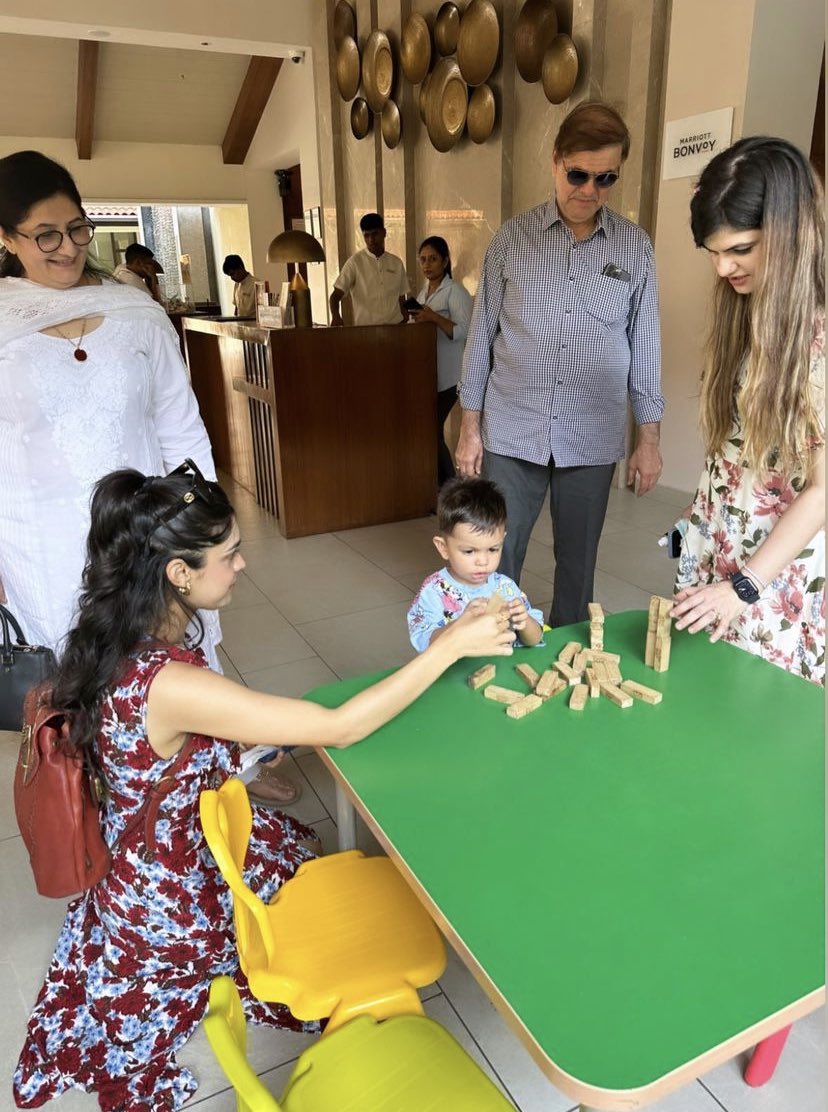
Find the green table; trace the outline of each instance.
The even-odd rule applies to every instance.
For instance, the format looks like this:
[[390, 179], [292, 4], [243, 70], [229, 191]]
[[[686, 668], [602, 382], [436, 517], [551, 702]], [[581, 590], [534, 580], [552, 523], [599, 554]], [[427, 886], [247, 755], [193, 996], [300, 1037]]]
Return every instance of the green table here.
[[[399, 717], [356, 747], [324, 752], [325, 762], [473, 973], [554, 1084], [587, 1107], [614, 1110], [641, 1108], [818, 1007], [824, 998], [823, 690], [731, 646], [674, 631], [670, 671], [659, 675], [643, 665], [647, 614], [632, 612], [606, 618], [605, 650], [622, 653], [622, 675], [663, 691], [663, 703], [620, 709], [601, 696], [580, 712], [568, 710], [566, 692], [521, 721], [507, 718], [504, 707], [469, 689], [466, 677], [484, 661], [461, 661]], [[546, 646], [497, 659], [496, 684], [526, 690], [513, 665], [525, 660], [541, 671], [570, 639], [589, 644], [585, 623], [548, 633]], [[372, 675], [318, 689], [308, 697], [332, 707], [378, 678]]]

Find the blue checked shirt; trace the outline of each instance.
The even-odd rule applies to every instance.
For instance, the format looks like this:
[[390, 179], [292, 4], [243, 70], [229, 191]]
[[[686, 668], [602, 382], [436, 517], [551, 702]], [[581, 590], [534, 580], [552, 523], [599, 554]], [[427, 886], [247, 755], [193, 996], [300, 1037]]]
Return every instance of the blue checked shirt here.
[[[602, 206], [594, 233], [578, 242], [559, 215], [555, 199], [507, 221], [495, 235], [487, 251], [466, 344], [459, 397], [464, 410], [482, 410], [482, 438], [487, 451], [544, 465], [552, 458], [558, 467], [614, 463], [624, 456], [628, 396], [636, 424], [659, 422], [665, 405], [660, 391], [660, 341], [654, 256], [650, 239], [640, 227]], [[629, 282], [601, 274], [610, 263], [629, 274]]]

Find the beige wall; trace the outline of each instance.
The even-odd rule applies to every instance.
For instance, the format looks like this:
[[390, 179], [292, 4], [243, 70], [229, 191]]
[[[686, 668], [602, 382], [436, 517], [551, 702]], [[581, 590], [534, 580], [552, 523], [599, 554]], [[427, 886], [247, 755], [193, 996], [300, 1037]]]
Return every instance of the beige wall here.
[[[740, 0], [723, 4], [718, 0], [673, 0], [666, 82], [664, 120], [670, 121], [733, 105], [733, 140], [750, 133], [778, 134], [809, 149], [824, 40], [824, 16], [820, 0], [797, 0], [797, 4], [780, 6], [775, 0]], [[663, 353], [663, 383], [666, 405], [663, 429], [664, 467], [662, 482], [683, 489], [694, 489], [704, 456], [697, 430], [699, 376], [713, 279], [705, 254], [694, 247], [689, 228], [689, 203], [695, 179], [683, 178], [659, 182], [655, 243], [660, 292]], [[787, 18], [795, 6], [797, 18]]]

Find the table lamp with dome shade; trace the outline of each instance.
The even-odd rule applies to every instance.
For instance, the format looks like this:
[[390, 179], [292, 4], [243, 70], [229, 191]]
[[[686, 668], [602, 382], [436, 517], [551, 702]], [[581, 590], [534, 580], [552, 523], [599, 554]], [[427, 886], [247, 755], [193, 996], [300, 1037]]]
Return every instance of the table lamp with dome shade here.
[[[279, 234], [271, 241], [267, 253], [267, 263], [293, 264], [315, 262], [323, 262], [325, 258], [324, 250], [318, 240], [306, 232], [297, 230], [288, 230]], [[313, 327], [310, 291], [306, 282], [297, 270], [291, 280], [290, 285], [294, 316], [295, 327]]]

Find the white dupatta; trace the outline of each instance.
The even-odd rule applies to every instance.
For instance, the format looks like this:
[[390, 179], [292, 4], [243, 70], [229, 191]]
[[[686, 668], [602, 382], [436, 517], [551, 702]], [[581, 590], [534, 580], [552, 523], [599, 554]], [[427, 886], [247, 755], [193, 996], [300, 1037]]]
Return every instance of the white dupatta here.
[[141, 318], [175, 333], [163, 308], [148, 295], [137, 289], [105, 279], [99, 284], [78, 286], [64, 290], [49, 288], [25, 278], [0, 277], [0, 346], [36, 332], [76, 319], [99, 316], [110, 318], [131, 319]]

